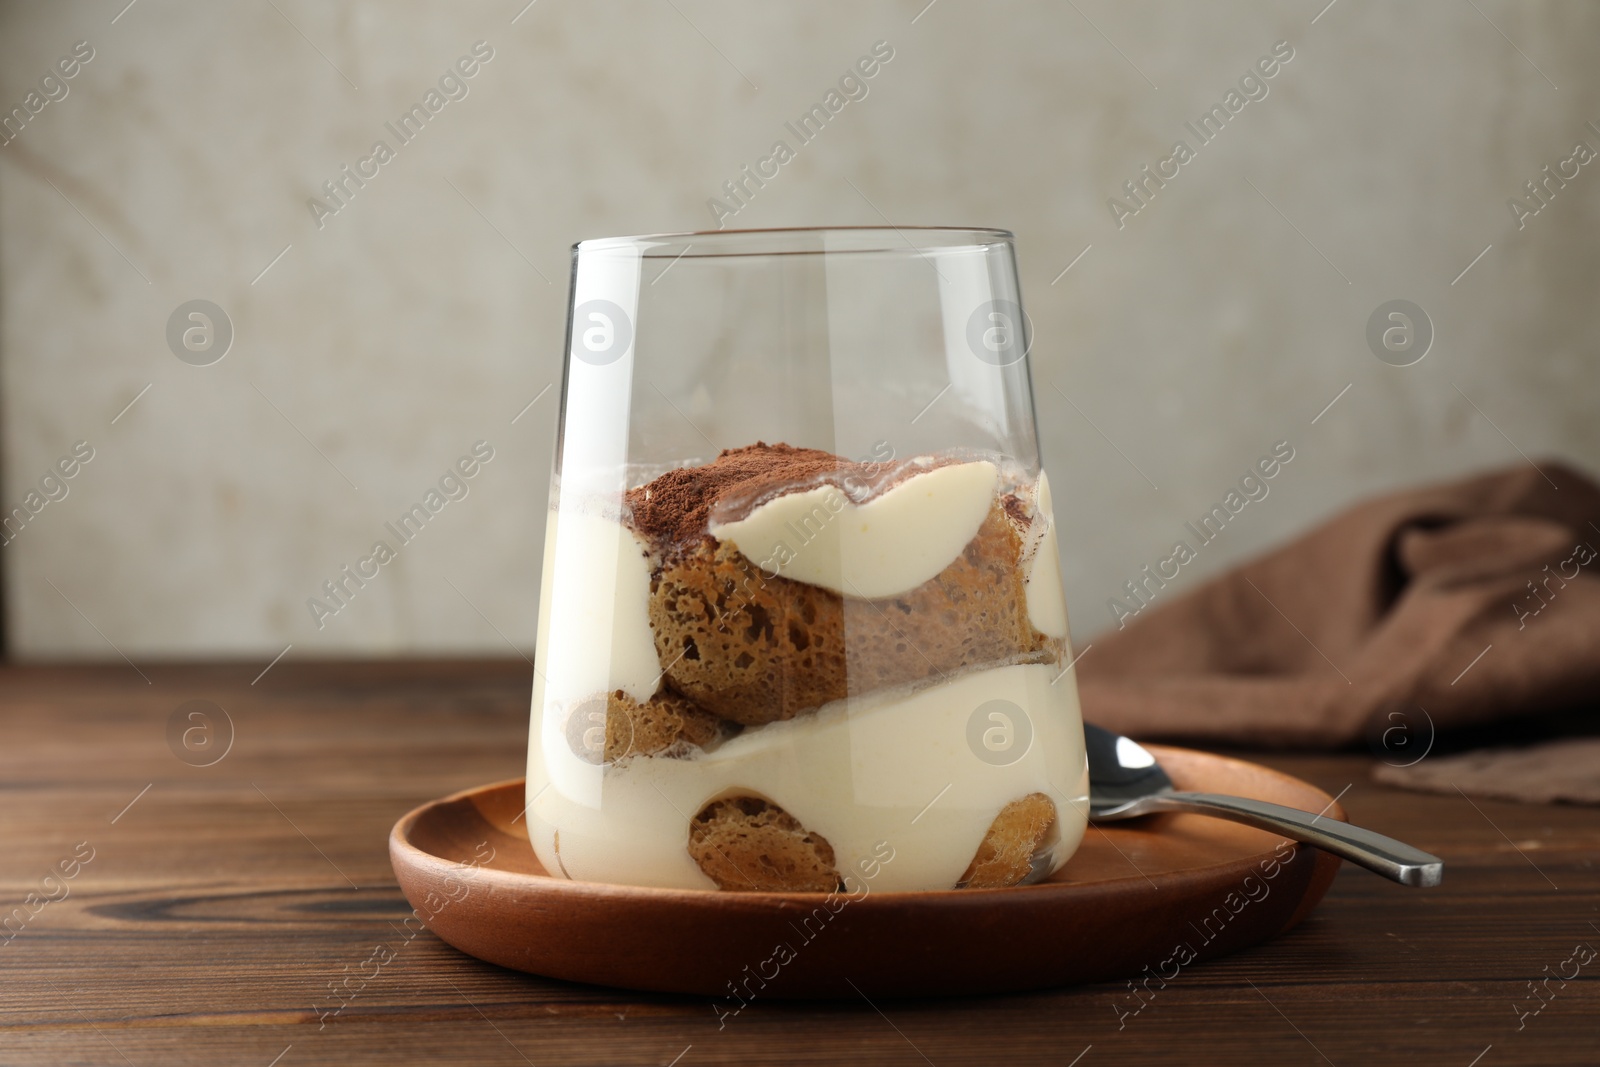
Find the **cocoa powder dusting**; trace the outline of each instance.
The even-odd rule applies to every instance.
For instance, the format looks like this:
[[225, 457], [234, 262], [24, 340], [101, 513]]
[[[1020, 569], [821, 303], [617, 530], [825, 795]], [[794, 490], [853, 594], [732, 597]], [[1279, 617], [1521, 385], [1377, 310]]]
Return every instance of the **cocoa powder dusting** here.
[[850, 461], [822, 450], [759, 442], [739, 448], [723, 450], [711, 464], [674, 470], [625, 493], [633, 528], [644, 538], [659, 545], [687, 542], [705, 536], [710, 509], [720, 500], [735, 493], [752, 500], [764, 492], [796, 484], [812, 484], [853, 473], [868, 474], [875, 465]]
[[726, 448], [704, 467], [681, 467], [626, 493], [633, 530], [655, 544], [676, 544], [706, 536], [706, 523], [713, 503], [731, 493], [753, 493], [791, 483], [804, 482], [860, 465], [818, 449], [759, 442], [739, 448]]

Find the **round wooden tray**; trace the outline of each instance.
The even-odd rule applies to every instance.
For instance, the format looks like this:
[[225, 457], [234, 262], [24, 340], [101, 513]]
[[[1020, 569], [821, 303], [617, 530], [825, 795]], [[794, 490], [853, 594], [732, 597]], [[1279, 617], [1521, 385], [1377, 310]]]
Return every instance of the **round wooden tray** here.
[[[862, 896], [654, 889], [549, 878], [534, 855], [522, 826], [523, 784], [520, 779], [473, 789], [420, 807], [401, 818], [390, 834], [391, 860], [402, 890], [422, 921], [448, 944], [493, 964], [555, 978], [612, 986], [714, 996], [730, 1011], [754, 998], [954, 995], [1014, 991], [1151, 973], [1170, 981], [1182, 968], [1262, 942], [1293, 927], [1320, 901], [1338, 869], [1338, 858], [1253, 828], [1184, 813], [1090, 827], [1078, 852], [1048, 882], [1012, 889], [879, 893]], [[1324, 792], [1299, 779], [1250, 763], [1179, 748], [1149, 745], [1179, 788], [1255, 797], [1343, 819], [1345, 813]]]

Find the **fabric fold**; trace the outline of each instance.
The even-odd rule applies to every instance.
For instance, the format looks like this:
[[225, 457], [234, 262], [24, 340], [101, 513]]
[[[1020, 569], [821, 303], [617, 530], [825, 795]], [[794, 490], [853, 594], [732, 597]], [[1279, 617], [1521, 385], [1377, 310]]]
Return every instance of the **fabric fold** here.
[[1085, 715], [1102, 726], [1135, 736], [1263, 747], [1334, 748], [1359, 742], [1397, 713], [1442, 732], [1592, 705], [1600, 693], [1600, 486], [1563, 463], [1544, 460], [1432, 487], [1397, 492], [1357, 504], [1283, 547], [1244, 564], [1165, 604], [1153, 604], [1123, 629], [1097, 636], [1078, 666]]

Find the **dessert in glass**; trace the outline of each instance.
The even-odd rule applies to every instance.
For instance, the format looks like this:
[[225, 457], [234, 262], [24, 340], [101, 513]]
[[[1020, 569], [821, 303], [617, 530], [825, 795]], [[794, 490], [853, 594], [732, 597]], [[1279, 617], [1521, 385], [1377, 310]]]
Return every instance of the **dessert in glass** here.
[[529, 748], [526, 823], [536, 855], [551, 876], [631, 885], [733, 891], [851, 892], [998, 888], [1042, 880], [1064, 864], [1085, 832], [1087, 772], [1049, 484], [1040, 465], [1027, 358], [1031, 338], [1018, 293], [1011, 234], [999, 230], [846, 228], [703, 233], [589, 240], [575, 246], [567, 355], [547, 523]]

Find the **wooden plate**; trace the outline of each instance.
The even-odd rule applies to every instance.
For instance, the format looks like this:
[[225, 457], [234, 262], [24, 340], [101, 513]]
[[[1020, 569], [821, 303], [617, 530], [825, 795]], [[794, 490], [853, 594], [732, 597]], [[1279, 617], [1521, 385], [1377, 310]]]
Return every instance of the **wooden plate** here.
[[[390, 855], [400, 886], [420, 919], [444, 941], [473, 956], [509, 968], [582, 983], [715, 996], [731, 1011], [752, 998], [857, 996], [851, 984], [871, 996], [959, 995], [1022, 990], [1153, 973], [1170, 979], [1184, 967], [1262, 942], [1295, 926], [1321, 899], [1338, 869], [1338, 858], [1258, 830], [1198, 815], [1167, 815], [1091, 828], [1073, 858], [1046, 883], [1012, 889], [885, 893], [827, 898], [820, 894], [668, 890], [581, 882], [549, 877], [536, 859], [522, 827], [523, 785], [520, 779], [477, 788], [422, 806], [399, 820], [390, 836]], [[1179, 748], [1150, 746], [1178, 787], [1259, 798], [1343, 819], [1343, 811], [1325, 793], [1302, 780], [1250, 763]]]

